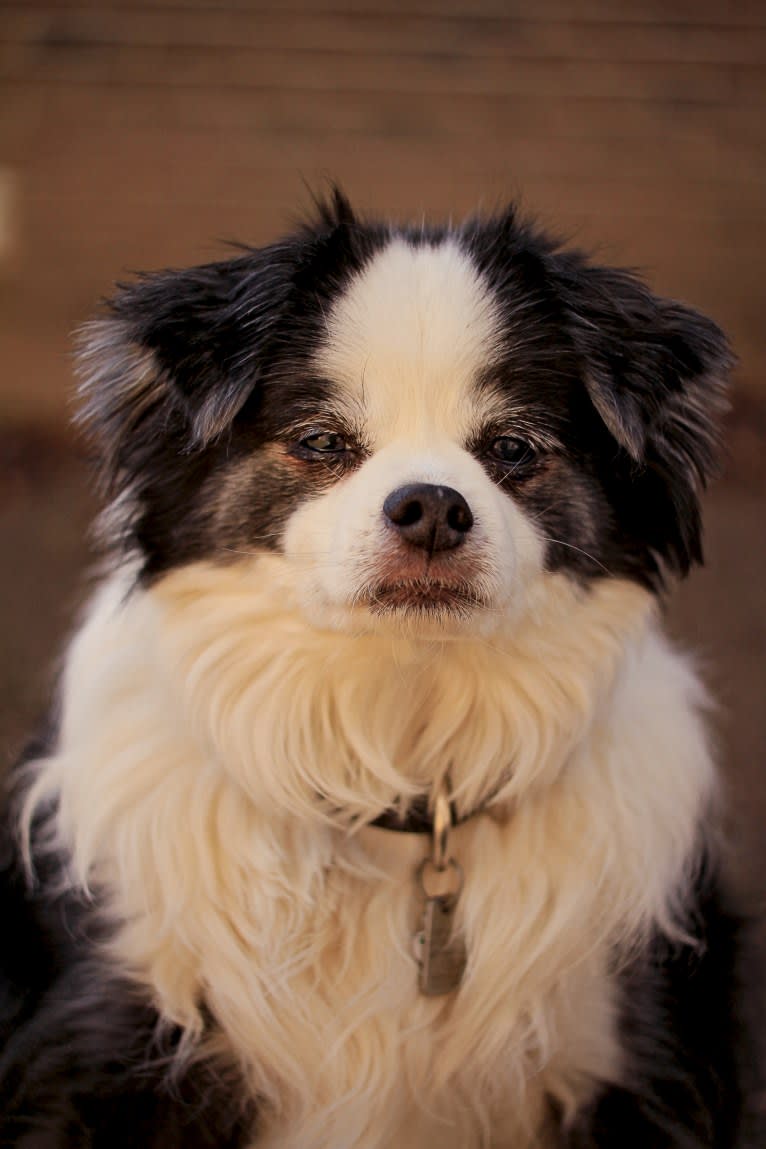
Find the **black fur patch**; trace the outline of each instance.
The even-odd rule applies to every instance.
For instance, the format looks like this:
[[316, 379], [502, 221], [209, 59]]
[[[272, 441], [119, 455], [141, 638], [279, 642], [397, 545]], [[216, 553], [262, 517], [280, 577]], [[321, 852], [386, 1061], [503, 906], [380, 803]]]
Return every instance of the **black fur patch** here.
[[727, 909], [721, 887], [713, 874], [705, 873], [691, 908], [690, 931], [697, 941], [694, 947], [658, 938], [623, 976], [622, 1038], [627, 1072], [626, 1086], [606, 1088], [563, 1140], [566, 1149], [730, 1149], [741, 1144], [744, 1122], [742, 1082], [746, 1074], [746, 1019], [741, 1012], [741, 985], [742, 921]]
[[512, 473], [504, 486], [540, 524], [549, 542], [548, 564], [583, 577], [624, 574], [654, 589], [661, 584], [665, 570], [685, 575], [691, 564], [702, 560], [699, 496], [715, 469], [724, 384], [733, 361], [724, 335], [713, 322], [684, 305], [658, 298], [636, 277], [625, 271], [591, 266], [579, 251], [567, 251], [508, 212], [494, 220], [468, 222], [460, 232], [462, 241], [502, 302], [508, 350], [505, 366], [488, 378], [492, 386], [508, 394], [512, 411], [524, 410], [527, 421], [558, 441], [536, 471], [515, 481]]
[[[334, 475], [295, 467], [269, 448], [307, 418], [331, 411], [330, 384], [314, 378], [311, 364], [332, 299], [385, 241], [384, 228], [358, 224], [340, 193], [319, 209], [317, 221], [274, 245], [203, 267], [147, 275], [121, 289], [109, 305], [109, 315], [83, 330], [81, 421], [93, 440], [106, 493], [124, 498], [109, 527], [109, 540], [139, 553], [143, 579], [153, 578], [171, 567], [207, 556], [225, 560], [238, 550], [275, 546], [289, 511]], [[239, 498], [225, 515], [215, 489], [239, 470]]]

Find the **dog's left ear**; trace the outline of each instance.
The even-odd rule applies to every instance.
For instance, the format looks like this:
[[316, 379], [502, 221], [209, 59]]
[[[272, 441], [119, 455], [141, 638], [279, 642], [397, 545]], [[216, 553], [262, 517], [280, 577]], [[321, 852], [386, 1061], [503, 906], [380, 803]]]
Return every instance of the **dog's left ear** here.
[[146, 274], [120, 288], [109, 304], [108, 315], [84, 327], [80, 348], [81, 400], [80, 421], [90, 429], [110, 484], [119, 486], [137, 443], [139, 427], [151, 424], [151, 438], [170, 438], [184, 450], [204, 446], [223, 432], [258, 384], [259, 365], [289, 290], [291, 266], [278, 247], [251, 252], [233, 260], [189, 269]]
[[734, 360], [724, 333], [709, 319], [683, 304], [655, 296], [636, 276], [621, 270], [588, 265], [576, 256], [570, 262], [564, 257], [563, 293], [567, 326], [575, 345], [588, 394], [601, 419], [628, 459], [633, 477], [645, 476], [671, 506], [677, 526], [666, 557], [682, 572], [701, 558], [698, 497], [716, 468], [720, 449], [719, 424], [727, 405], [724, 392]]
[[[84, 326], [79, 344], [80, 404], [78, 418], [94, 442], [107, 488], [117, 493], [143, 472], [150, 452], [194, 453], [222, 438], [249, 399], [256, 396], [282, 321], [298, 295], [303, 294], [321, 317], [324, 287], [342, 267], [347, 272], [361, 266], [367, 256], [363, 234], [356, 235], [354, 217], [349, 203], [337, 189], [332, 198], [319, 204], [316, 217], [299, 234], [228, 260], [186, 269], [147, 273], [118, 288], [104, 317]], [[300, 315], [302, 331], [308, 327], [305, 309]]]

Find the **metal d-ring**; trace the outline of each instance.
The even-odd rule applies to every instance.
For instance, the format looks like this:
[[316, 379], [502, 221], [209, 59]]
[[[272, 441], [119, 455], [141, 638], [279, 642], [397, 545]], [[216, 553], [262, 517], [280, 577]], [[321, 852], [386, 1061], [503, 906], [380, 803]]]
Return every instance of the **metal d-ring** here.
[[[443, 869], [438, 869], [431, 858], [425, 857], [420, 863], [416, 873], [417, 881], [426, 899], [437, 898], [449, 899], [453, 902], [457, 900], [462, 890], [464, 882], [464, 874], [463, 869], [459, 862], [453, 858], [448, 859]], [[428, 877], [429, 867], [432, 867], [436, 875], [443, 876], [447, 871], [451, 871], [457, 880], [455, 889], [437, 893], [430, 893], [427, 887], [426, 881]]]

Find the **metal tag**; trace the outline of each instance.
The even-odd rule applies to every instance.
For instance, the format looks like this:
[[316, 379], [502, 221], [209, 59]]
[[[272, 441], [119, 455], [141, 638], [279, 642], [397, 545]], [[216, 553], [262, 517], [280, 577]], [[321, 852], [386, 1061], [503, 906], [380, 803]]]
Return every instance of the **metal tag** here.
[[466, 951], [462, 938], [453, 936], [453, 925], [457, 898], [451, 895], [429, 897], [426, 901], [422, 928], [416, 937], [416, 955], [420, 964], [419, 989], [425, 996], [440, 996], [451, 992], [459, 986], [466, 967]]

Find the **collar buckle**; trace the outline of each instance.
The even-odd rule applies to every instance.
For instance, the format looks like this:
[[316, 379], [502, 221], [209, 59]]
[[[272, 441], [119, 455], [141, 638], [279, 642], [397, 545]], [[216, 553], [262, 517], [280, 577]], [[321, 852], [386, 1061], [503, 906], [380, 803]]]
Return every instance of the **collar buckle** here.
[[450, 832], [453, 822], [448, 777], [444, 777], [435, 794], [434, 803], [432, 837], [432, 861], [436, 871], [443, 872], [450, 862], [449, 847]]

